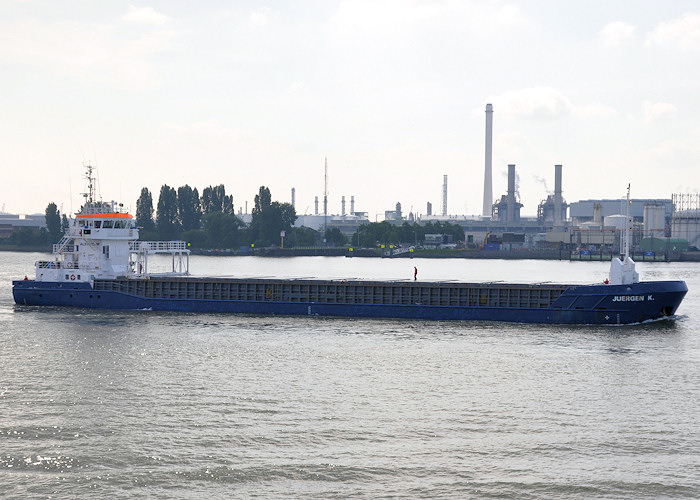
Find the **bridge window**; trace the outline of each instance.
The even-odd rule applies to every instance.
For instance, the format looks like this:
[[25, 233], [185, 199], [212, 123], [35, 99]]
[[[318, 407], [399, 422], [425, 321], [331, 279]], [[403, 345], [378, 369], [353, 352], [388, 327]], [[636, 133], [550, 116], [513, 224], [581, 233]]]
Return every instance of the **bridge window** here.
[[98, 220], [93, 224], [95, 224], [95, 228], [98, 229], [101, 227], [101, 222], [103, 221]]
[[105, 221], [104, 220], [102, 227], [105, 228], [112, 228], [113, 226], [113, 221], [107, 221], [109, 220]]

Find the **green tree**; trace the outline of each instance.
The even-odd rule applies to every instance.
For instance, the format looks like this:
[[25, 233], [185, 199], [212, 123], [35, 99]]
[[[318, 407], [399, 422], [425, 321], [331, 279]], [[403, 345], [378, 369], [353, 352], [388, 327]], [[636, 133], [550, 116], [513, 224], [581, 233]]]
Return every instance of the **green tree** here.
[[204, 245], [209, 248], [236, 248], [241, 245], [242, 235], [240, 230], [244, 225], [240, 219], [234, 215], [219, 211], [213, 212], [203, 216], [204, 234], [206, 238]]
[[202, 248], [206, 247], [206, 237], [205, 233], [203, 229], [184, 231], [179, 237], [193, 247], [198, 248]]
[[320, 237], [318, 232], [308, 227], [293, 227], [286, 232], [285, 240], [284, 242], [285, 248], [306, 247], [310, 247], [316, 245]]
[[155, 231], [155, 223], [153, 219], [153, 205], [152, 196], [148, 188], [143, 187], [139, 198], [136, 204], [136, 220], [138, 225], [146, 231]]
[[216, 186], [210, 186], [203, 189], [201, 200], [201, 209], [203, 214], [207, 214], [215, 212], [221, 212], [229, 214], [234, 214], [233, 196], [226, 196], [225, 188], [223, 184]]
[[254, 201], [254, 207], [252, 211], [253, 217], [262, 213], [266, 208], [270, 206], [271, 202], [271, 194], [269, 188], [262, 186], [259, 189], [259, 193], [255, 196]]
[[54, 244], [59, 242], [62, 236], [61, 225], [61, 219], [60, 214], [55, 203], [51, 202], [48, 205], [45, 211], [46, 226], [48, 233], [49, 243]]
[[47, 229], [42, 227], [37, 231], [30, 228], [21, 228], [13, 231], [9, 238], [9, 243], [13, 245], [21, 246], [44, 245], [48, 244], [49, 236]]
[[337, 226], [332, 228], [327, 228], [324, 235], [324, 239], [326, 240], [326, 243], [335, 246], [343, 246], [347, 244], [347, 239]]
[[378, 223], [371, 223], [362, 225], [354, 234], [351, 239], [352, 244], [357, 244], [359, 230], [361, 247], [370, 247], [380, 244], [411, 244], [422, 243], [425, 238], [425, 234], [447, 234], [452, 235], [454, 242], [464, 241], [464, 231], [461, 226], [447, 222], [428, 223], [424, 226], [405, 222], [400, 226], [393, 225], [386, 221]]
[[177, 237], [179, 233], [177, 217], [177, 194], [175, 189], [164, 184], [161, 188], [157, 208], [156, 220], [158, 233], [162, 239], [173, 239]]
[[295, 222], [297, 217], [294, 207], [288, 203], [272, 202], [269, 188], [261, 185], [258, 195], [255, 196], [255, 205], [252, 211], [252, 220], [249, 229], [249, 236], [251, 241], [257, 246], [268, 246], [280, 244], [280, 235], [281, 231], [290, 231]]
[[178, 217], [178, 221], [183, 231], [189, 231], [199, 229], [201, 224], [202, 210], [198, 192], [196, 188], [192, 189], [188, 184], [178, 188], [177, 195]]
[[452, 224], [448, 222], [438, 222], [432, 223], [427, 223], [424, 228], [424, 234], [444, 234], [451, 235], [454, 242], [464, 241], [465, 237], [463, 228], [456, 224]]

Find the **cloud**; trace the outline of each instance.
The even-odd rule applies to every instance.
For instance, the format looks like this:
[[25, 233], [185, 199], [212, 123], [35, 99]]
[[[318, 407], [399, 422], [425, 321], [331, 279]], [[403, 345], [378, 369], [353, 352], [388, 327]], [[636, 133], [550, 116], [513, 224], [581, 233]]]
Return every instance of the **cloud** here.
[[277, 13], [277, 12], [268, 7], [264, 7], [250, 14], [249, 19], [250, 24], [257, 27], [261, 27], [266, 26]]
[[[511, 116], [534, 120], [545, 121], [562, 119], [572, 115], [581, 118], [607, 117], [618, 113], [614, 108], [599, 103], [583, 104], [576, 104], [556, 89], [549, 87], [532, 87], [503, 93], [499, 96], [488, 99], [498, 111]], [[473, 110], [473, 116], [480, 116], [483, 112], [483, 108]]]
[[489, 102], [494, 102], [503, 112], [513, 116], [537, 120], [553, 120], [568, 116], [572, 114], [574, 108], [570, 101], [557, 90], [549, 87], [534, 87], [519, 90], [506, 92], [499, 97], [489, 100]]
[[222, 123], [216, 119], [211, 119], [187, 124], [173, 123], [169, 122], [162, 125], [161, 133], [164, 137], [168, 137], [171, 143], [186, 143], [200, 147], [209, 148], [226, 146], [234, 143], [240, 139], [240, 134]]
[[635, 31], [635, 27], [627, 23], [618, 21], [607, 24], [599, 33], [599, 37], [602, 43], [607, 46], [615, 46], [620, 45], [632, 37]]
[[167, 16], [157, 12], [151, 7], [136, 7], [132, 5], [129, 5], [129, 9], [127, 13], [122, 16], [122, 20], [129, 22], [157, 25], [158, 26], [164, 24], [171, 19]]
[[677, 113], [677, 108], [672, 104], [663, 102], [653, 103], [650, 101], [644, 101], [643, 105], [644, 111], [644, 119], [646, 123], [650, 123], [660, 119], [675, 117]]
[[463, 35], [492, 38], [496, 33], [501, 34], [518, 26], [525, 26], [528, 22], [516, 5], [498, 2], [475, 3], [467, 2], [457, 2], [450, 0], [425, 2], [413, 0], [343, 0], [338, 6], [327, 27], [329, 33], [336, 39], [350, 39], [356, 43], [362, 40], [369, 40], [373, 44], [380, 40], [393, 47], [401, 47], [406, 40], [429, 38], [436, 34], [443, 35], [445, 31]]
[[646, 42], [647, 46], [656, 45], [665, 45], [676, 46], [682, 49], [691, 50], [700, 50], [700, 14], [685, 13], [678, 19], [665, 23], [660, 23], [649, 36]]
[[157, 72], [151, 62], [152, 56], [169, 48], [172, 39], [178, 34], [174, 31], [157, 29], [137, 35], [120, 31], [117, 25], [68, 21], [46, 22], [35, 19], [0, 24], [0, 61], [27, 66], [33, 66], [56, 73], [69, 75], [85, 82], [96, 81], [133, 89], [155, 88], [160, 82]]
[[584, 118], [604, 117], [608, 117], [617, 114], [617, 109], [598, 103], [594, 103], [592, 104], [587, 104], [574, 106], [574, 113], [577, 117]]

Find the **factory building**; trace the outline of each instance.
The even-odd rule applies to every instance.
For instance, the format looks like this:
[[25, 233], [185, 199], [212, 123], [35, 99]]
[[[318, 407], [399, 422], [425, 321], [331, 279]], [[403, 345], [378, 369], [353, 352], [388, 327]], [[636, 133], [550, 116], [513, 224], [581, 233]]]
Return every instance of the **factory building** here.
[[673, 201], [677, 211], [673, 214], [671, 226], [671, 237], [686, 240], [691, 248], [700, 248], [700, 194], [673, 194]]
[[[573, 202], [568, 206], [572, 224], [577, 225], [586, 222], [594, 222], [595, 219], [600, 220], [601, 217], [626, 213], [625, 200], [617, 199], [590, 199]], [[630, 215], [635, 222], [644, 223], [645, 205], [653, 206], [654, 217], [659, 217], [659, 207], [663, 206], [663, 214], [665, 226], [670, 224], [670, 220], [674, 210], [674, 205], [671, 199], [631, 199], [629, 209]]]
[[[493, 200], [492, 172], [493, 106], [487, 103], [486, 110], [483, 214], [476, 216], [452, 216], [447, 213], [448, 175], [443, 175], [440, 209], [434, 210], [431, 203], [427, 202], [425, 215], [415, 215], [416, 222], [420, 224], [446, 222], [459, 225], [464, 229], [467, 248], [489, 248], [495, 246], [502, 248], [536, 247], [561, 248], [569, 246], [582, 248], [619, 251], [621, 235], [627, 223], [631, 224], [633, 236], [632, 244], [639, 248], [656, 245], [656, 240], [665, 238], [667, 247], [670, 240], [684, 238], [694, 246], [700, 246], [700, 196], [696, 196], [694, 205], [682, 204], [683, 200], [690, 200], [691, 195], [678, 195], [682, 210], [674, 206], [676, 199], [632, 199], [628, 206], [623, 199], [590, 199], [567, 203], [563, 196], [562, 164], [554, 165], [554, 191], [538, 204], [536, 217], [521, 217], [521, 210], [524, 206], [519, 198], [516, 183], [516, 165], [509, 163], [506, 193]], [[319, 214], [319, 200], [315, 199], [315, 216], [299, 216], [298, 224], [320, 230], [326, 227], [337, 227], [347, 235], [353, 234], [361, 224], [369, 222], [366, 213], [356, 213], [351, 205], [350, 215], [346, 215], [344, 196], [340, 216], [329, 215], [326, 210], [325, 199], [328, 175], [326, 164], [323, 216]], [[401, 204], [397, 202], [395, 210], [385, 210], [384, 220], [394, 224], [414, 221], [412, 212], [407, 217], [402, 213]], [[631, 221], [624, 215], [629, 211]]]
[[0, 238], [9, 238], [13, 232], [22, 229], [28, 229], [37, 234], [41, 228], [46, 228], [46, 218], [45, 214], [19, 215], [16, 214], [0, 213]]
[[508, 181], [507, 194], [502, 196], [499, 202], [495, 203], [492, 208], [492, 219], [509, 224], [517, 224], [520, 220], [520, 210], [524, 205], [516, 200], [515, 179], [515, 164], [508, 164]]

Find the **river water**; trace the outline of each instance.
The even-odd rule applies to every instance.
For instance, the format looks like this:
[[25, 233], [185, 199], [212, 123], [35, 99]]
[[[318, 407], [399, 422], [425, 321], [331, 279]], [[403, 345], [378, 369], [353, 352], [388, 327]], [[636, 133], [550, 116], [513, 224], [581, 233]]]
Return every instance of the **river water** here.
[[[675, 320], [625, 327], [597, 327], [291, 317], [267, 317], [150, 312], [111, 312], [64, 308], [38, 308], [13, 305], [10, 280], [33, 275], [33, 261], [46, 255], [0, 252], [0, 498], [13, 498], [573, 498], [698, 498], [700, 489], [700, 264], [638, 263], [641, 279], [684, 279], [690, 290]], [[609, 266], [594, 262], [505, 261], [399, 259], [192, 257], [189, 264], [194, 275], [220, 275], [386, 279], [413, 279], [413, 266], [422, 280], [602, 282]]]

